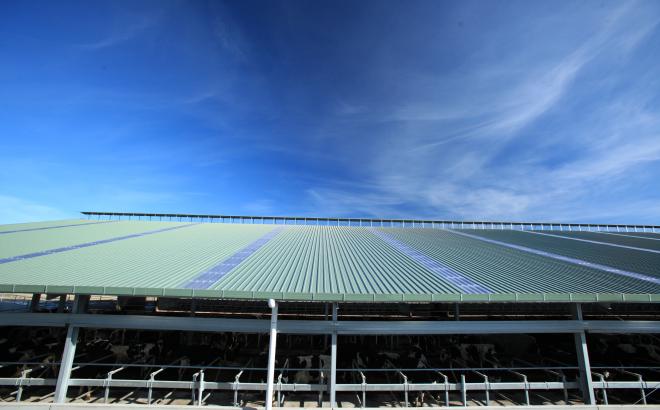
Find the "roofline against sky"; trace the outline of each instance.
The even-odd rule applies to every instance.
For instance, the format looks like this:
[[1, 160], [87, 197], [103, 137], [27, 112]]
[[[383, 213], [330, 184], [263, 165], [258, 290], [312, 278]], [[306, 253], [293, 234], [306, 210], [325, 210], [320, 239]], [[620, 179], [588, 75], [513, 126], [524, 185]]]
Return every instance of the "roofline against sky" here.
[[288, 222], [301, 223], [305, 225], [314, 224], [347, 223], [351, 226], [369, 226], [400, 225], [412, 227], [437, 227], [491, 229], [532, 229], [568, 230], [584, 228], [588, 230], [609, 230], [618, 231], [622, 229], [633, 229], [633, 232], [645, 231], [655, 232], [660, 231], [660, 225], [616, 224], [543, 222], [523, 221], [476, 221], [454, 220], [404, 219], [380, 218], [313, 217], [305, 216], [285, 216], [198, 214], [124, 212], [82, 211], [80, 212], [88, 218], [96, 216], [118, 217], [116, 218], [127, 217], [169, 218], [209, 220], [209, 222], [234, 222], [238, 221], [242, 223], [258, 221], [262, 223], [286, 224]]

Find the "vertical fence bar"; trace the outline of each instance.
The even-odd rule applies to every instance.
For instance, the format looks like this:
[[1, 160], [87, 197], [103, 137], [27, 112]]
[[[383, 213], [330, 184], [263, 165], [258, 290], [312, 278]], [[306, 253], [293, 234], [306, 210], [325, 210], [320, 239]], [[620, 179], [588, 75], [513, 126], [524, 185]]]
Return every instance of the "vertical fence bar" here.
[[267, 389], [265, 401], [265, 406], [266, 410], [272, 410], [273, 387], [274, 381], [274, 373], [276, 350], [277, 328], [277, 322], [278, 308], [277, 303], [274, 299], [270, 299], [268, 303], [272, 311], [271, 318], [270, 332], [269, 349], [268, 364], [267, 385]]
[[200, 372], [198, 390], [198, 399], [197, 404], [198, 406], [202, 406], [203, 402], [204, 382], [204, 372], [203, 368]]
[[333, 329], [331, 343], [331, 363], [330, 386], [330, 407], [332, 408], [336, 407], [336, 394], [337, 374], [336, 376], [337, 368], [337, 331], [336, 329], [338, 313], [338, 304], [333, 302], [332, 313]]

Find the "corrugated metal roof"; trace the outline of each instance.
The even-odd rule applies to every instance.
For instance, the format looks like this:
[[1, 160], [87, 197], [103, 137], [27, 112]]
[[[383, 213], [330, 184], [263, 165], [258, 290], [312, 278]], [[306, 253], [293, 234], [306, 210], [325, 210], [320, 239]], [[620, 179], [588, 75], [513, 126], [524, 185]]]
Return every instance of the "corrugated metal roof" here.
[[605, 242], [617, 245], [627, 246], [660, 251], [660, 236], [657, 241], [639, 238], [632, 236], [614, 233], [602, 232], [559, 232], [553, 231], [552, 234], [556, 235], [595, 241], [601, 242]]
[[513, 231], [479, 231], [478, 235], [549, 252], [604, 265], [648, 275], [660, 275], [660, 254], [634, 250], [610, 247], [596, 244], [562, 239], [555, 237], [537, 235], [531, 232]]
[[258, 251], [212, 288], [217, 289], [243, 291], [261, 290], [271, 292], [318, 294], [390, 294], [457, 293], [458, 289], [404, 255], [364, 228], [341, 227], [293, 226], [287, 228], [271, 242]]
[[52, 221], [28, 223], [23, 223], [0, 225], [0, 234], [17, 232], [18, 231], [37, 230], [52, 229], [60, 227], [66, 227], [76, 225], [84, 225], [114, 222], [116, 221], [97, 221], [81, 220], [75, 219], [77, 220], [66, 220]]
[[171, 224], [148, 225], [144, 222], [140, 223], [126, 223], [115, 221], [103, 224], [52, 224], [44, 226], [63, 226], [62, 228], [34, 231], [35, 227], [28, 228], [14, 232], [0, 235], [0, 258], [3, 258], [83, 243], [123, 235], [144, 231], [161, 227], [172, 226]]
[[[660, 289], [657, 285], [566, 262], [464, 237], [450, 231], [434, 230], [398, 230], [395, 235], [404, 241], [460, 271], [478, 282], [483, 283], [498, 292], [542, 292], [557, 293], [580, 292], [608, 292], [647, 293], [655, 289]], [[480, 231], [466, 230], [468, 232], [489, 237], [499, 237], [492, 232], [505, 236], [507, 231]], [[524, 235], [534, 236], [525, 233], [515, 232]]]
[[[543, 301], [660, 301], [660, 285], [656, 282], [618, 274], [617, 269], [633, 272], [644, 278], [660, 278], [660, 254], [643, 250], [658, 248], [660, 243], [652, 234], [630, 236], [580, 232], [552, 232], [553, 236], [503, 230], [461, 230], [473, 237], [442, 229], [380, 228], [324, 226], [296, 226], [128, 221], [93, 223], [98, 221], [56, 221], [44, 223], [0, 226], [0, 252], [0, 291], [188, 296], [263, 299], [379, 301]], [[643, 248], [639, 250], [611, 246], [606, 243]], [[10, 259], [28, 254], [34, 256], [19, 260]], [[598, 269], [593, 266], [607, 266], [610, 270]], [[575, 241], [570, 237], [595, 241]], [[54, 249], [58, 253], [44, 254]]]
[[637, 237], [648, 238], [654, 240], [660, 240], [660, 233], [640, 232], [632, 232], [626, 233], [620, 232], [622, 233], [617, 233], [617, 235], [632, 236]]

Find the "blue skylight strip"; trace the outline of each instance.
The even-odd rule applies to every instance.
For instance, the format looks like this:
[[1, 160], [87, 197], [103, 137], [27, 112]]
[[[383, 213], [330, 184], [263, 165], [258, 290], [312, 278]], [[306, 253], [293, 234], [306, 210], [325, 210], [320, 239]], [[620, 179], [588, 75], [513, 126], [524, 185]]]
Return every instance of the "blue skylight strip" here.
[[182, 287], [188, 289], [208, 289], [221, 279], [233, 269], [271, 240], [285, 228], [283, 227], [277, 227], [250, 244], [236, 252], [228, 258], [207, 270], [199, 274], [184, 284]]
[[478, 283], [445, 265], [442, 264], [408, 245], [403, 243], [386, 233], [374, 228], [370, 228], [371, 232], [382, 239], [393, 247], [406, 255], [422, 266], [434, 273], [441, 278], [451, 283], [465, 293], [472, 294], [482, 294], [495, 293], [485, 286]]
[[191, 224], [181, 225], [133, 234], [84, 243], [70, 246], [58, 248], [32, 253], [21, 255], [0, 259], [0, 264], [8, 263], [43, 256], [79, 249], [118, 241], [150, 235], [189, 227], [199, 223], [193, 223]]
[[452, 233], [478, 240], [534, 254], [547, 257], [558, 260], [607, 272], [623, 276], [629, 277], [656, 284], [660, 284], [660, 278], [653, 277], [634, 272], [627, 271], [604, 265], [589, 262], [582, 260], [569, 257], [522, 246], [508, 243], [455, 230], [451, 230]]
[[634, 238], [644, 239], [656, 241], [660, 241], [660, 238], [654, 238], [646, 236], [633, 235], [625, 233], [617, 233], [611, 232], [597, 231], [598, 233], [603, 234], [610, 235], [614, 235], [623, 237]]
[[19, 229], [15, 230], [7, 231], [0, 231], [0, 235], [21, 232], [35, 231], [53, 229], [68, 227], [84, 226], [89, 225], [101, 224], [117, 222], [118, 221], [103, 221], [101, 222], [82, 223], [76, 224], [70, 224], [53, 226], [36, 228]]
[[541, 235], [571, 240], [595, 244], [615, 247], [647, 252], [655, 253], [660, 254], [660, 251], [651, 249], [644, 248], [611, 243], [592, 240], [567, 236], [558, 235], [546, 233], [535, 231], [523, 231], [531, 234]]

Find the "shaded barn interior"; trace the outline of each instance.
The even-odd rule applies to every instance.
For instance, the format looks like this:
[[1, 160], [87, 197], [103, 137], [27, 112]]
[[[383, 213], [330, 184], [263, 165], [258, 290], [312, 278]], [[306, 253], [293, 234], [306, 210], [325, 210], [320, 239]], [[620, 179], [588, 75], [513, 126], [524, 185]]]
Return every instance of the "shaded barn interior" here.
[[[580, 368], [573, 333], [469, 334], [383, 334], [337, 336], [337, 383], [336, 402], [343, 407], [414, 407], [480, 405], [577, 404], [585, 403], [579, 384]], [[269, 340], [268, 332], [212, 332], [118, 328], [96, 327], [80, 329], [66, 401], [82, 403], [199, 404], [213, 405], [264, 406]], [[7, 402], [52, 402], [66, 335], [65, 327], [4, 326], [0, 343], [0, 381], [23, 379], [20, 385], [4, 383], [0, 389], [0, 400]], [[451, 303], [419, 304], [393, 304], [343, 303], [337, 305], [338, 321], [391, 323], [394, 327], [404, 320], [408, 322], [447, 324], [458, 322], [525, 322], [531, 319], [550, 322], [572, 320], [571, 304]], [[275, 368], [274, 406], [328, 406], [331, 357], [331, 336], [327, 334], [295, 334], [278, 334]], [[271, 311], [265, 303], [241, 301], [144, 298], [91, 297], [84, 312], [93, 315], [100, 326], [107, 316], [128, 321], [133, 317], [215, 318], [269, 320]], [[597, 383], [660, 381], [660, 339], [658, 334], [587, 333], [592, 377]], [[652, 321], [659, 315], [655, 304], [600, 303], [582, 305], [585, 321], [625, 320]], [[3, 295], [2, 310], [8, 313], [68, 314], [74, 308], [72, 299], [44, 295], [36, 302], [27, 295]], [[595, 389], [596, 403], [637, 404], [643, 399], [649, 404], [660, 404], [660, 397], [653, 389], [631, 384], [628, 388]], [[279, 320], [316, 322], [331, 320], [332, 305], [302, 302], [280, 302]], [[204, 388], [199, 389], [202, 372]]]

